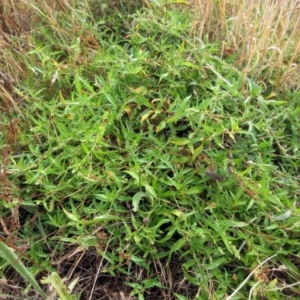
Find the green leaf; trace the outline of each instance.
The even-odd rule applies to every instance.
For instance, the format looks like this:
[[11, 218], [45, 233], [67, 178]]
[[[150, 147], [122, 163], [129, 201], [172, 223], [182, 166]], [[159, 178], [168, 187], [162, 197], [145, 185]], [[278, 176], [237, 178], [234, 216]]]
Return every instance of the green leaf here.
[[177, 240], [172, 246], [170, 250], [172, 252], [174, 252], [180, 250], [186, 243], [186, 239], [184, 238], [180, 238], [182, 239]]
[[224, 228], [233, 227], [239, 228], [249, 226], [249, 224], [245, 222], [239, 221], [229, 220], [225, 220], [227, 221], [222, 221], [218, 224], [220, 224], [220, 226], [224, 226]]
[[184, 296], [176, 293], [173, 294], [176, 296], [176, 299], [181, 300], [187, 300], [189, 299]]
[[133, 171], [123, 171], [126, 173], [132, 176], [136, 181], [140, 181], [140, 177], [139, 174]]
[[166, 120], [166, 123], [172, 123], [176, 122], [180, 119], [186, 115], [185, 112], [179, 112], [181, 113], [177, 113], [170, 117]]
[[185, 194], [189, 195], [198, 194], [202, 192], [203, 190], [203, 188], [201, 187], [194, 187], [190, 189], [185, 192]]
[[146, 183], [144, 183], [144, 186], [146, 190], [147, 195], [151, 197], [152, 198], [157, 198], [157, 195], [153, 187]]
[[79, 224], [85, 225], [89, 225], [97, 223], [101, 223], [105, 221], [116, 220], [120, 220], [123, 218], [120, 218], [120, 217], [108, 214], [105, 214], [97, 216], [93, 219], [89, 220], [81, 220], [77, 219], [74, 215], [70, 213], [66, 210], [63, 207], [63, 210], [66, 215], [70, 220], [75, 222]]
[[292, 214], [292, 212], [290, 209], [288, 210], [284, 213], [280, 215], [276, 216], [272, 216], [271, 219], [276, 221], [280, 221], [288, 219]]
[[175, 138], [170, 141], [170, 142], [174, 144], [179, 146], [183, 146], [188, 144], [192, 141], [190, 139], [186, 138]]
[[219, 267], [221, 264], [226, 263], [227, 259], [224, 257], [220, 258], [219, 259], [214, 261], [209, 264], [206, 264], [205, 267], [206, 270], [213, 270]]
[[281, 100], [268, 100], [264, 102], [268, 104], [279, 105], [286, 105], [287, 103], [287, 101]]
[[72, 221], [77, 222], [79, 222], [78, 218], [75, 218], [77, 217], [73, 214], [69, 212], [63, 208], [63, 210], [68, 218]]
[[188, 156], [179, 156], [181, 157], [176, 157], [173, 159], [173, 163], [182, 164], [184, 164], [190, 161], [192, 159]]
[[200, 146], [196, 148], [192, 154], [192, 160], [194, 161], [203, 151], [203, 144], [200, 145]]
[[59, 276], [56, 272], [52, 272], [47, 278], [44, 278], [40, 281], [44, 284], [51, 284], [51, 285], [56, 291], [60, 297], [61, 300], [75, 300], [76, 298], [76, 296], [75, 295], [71, 295], [68, 290]]
[[293, 263], [291, 260], [284, 258], [286, 257], [281, 256], [280, 259], [283, 264], [292, 272], [295, 274], [299, 275], [300, 273], [299, 268], [294, 264]]
[[82, 220], [77, 223], [84, 225], [89, 225], [97, 223], [107, 223], [103, 221], [109, 221], [113, 220], [117, 221], [118, 220], [122, 220], [122, 218], [120, 217], [109, 214], [105, 214], [97, 216], [93, 219], [89, 220]]
[[142, 198], [148, 195], [144, 192], [139, 192], [137, 193], [133, 196], [132, 202], [133, 208], [134, 213], [135, 212], [139, 211], [138, 210], [139, 203]]
[[163, 120], [156, 128], [156, 133], [160, 132], [161, 131], [165, 128], [166, 124], [165, 120], [164, 122]]
[[26, 281], [33, 286], [40, 295], [45, 299], [47, 298], [46, 294], [43, 291], [35, 279], [22, 262], [15, 253], [15, 250], [9, 247], [4, 243], [0, 240], [0, 255], [18, 272], [23, 278]]

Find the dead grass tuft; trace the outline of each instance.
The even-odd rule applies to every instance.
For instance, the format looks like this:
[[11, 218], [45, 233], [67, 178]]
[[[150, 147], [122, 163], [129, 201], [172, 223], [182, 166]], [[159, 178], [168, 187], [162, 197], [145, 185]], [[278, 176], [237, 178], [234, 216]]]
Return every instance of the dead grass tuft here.
[[222, 56], [226, 56], [230, 53], [236, 55], [235, 63], [237, 67], [242, 69], [245, 77], [248, 76], [264, 81], [268, 80], [279, 88], [287, 88], [295, 90], [300, 90], [299, 77], [299, 69], [300, 41], [299, 37], [300, 27], [300, 4], [299, 0], [283, 1], [266, 0], [250, 1], [243, 0], [235, 1], [221, 0], [217, 2], [213, 0], [204, 1], [200, 0], [193, 0], [194, 16], [193, 32], [196, 37], [207, 38], [212, 42], [222, 42]]

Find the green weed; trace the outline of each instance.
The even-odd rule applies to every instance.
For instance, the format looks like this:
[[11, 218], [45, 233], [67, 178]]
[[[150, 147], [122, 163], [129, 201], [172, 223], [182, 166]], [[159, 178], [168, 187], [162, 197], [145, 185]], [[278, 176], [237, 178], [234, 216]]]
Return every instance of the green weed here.
[[[298, 217], [299, 180], [298, 127], [299, 121], [298, 94], [290, 92], [274, 97], [275, 87], [270, 90], [219, 56], [220, 45], [197, 41], [191, 36], [192, 14], [185, 8], [161, 6], [139, 10], [135, 7], [130, 13], [119, 13], [127, 7], [111, 12], [109, 7], [102, 7], [101, 15], [92, 5], [77, 3], [68, 11], [61, 2], [57, 7], [31, 2], [31, 9], [37, 13], [41, 26], [30, 33], [30, 49], [24, 52], [23, 64], [27, 75], [15, 89], [15, 94], [24, 100], [18, 105], [25, 117], [18, 126], [16, 146], [10, 148], [9, 161], [3, 159], [11, 130], [1, 136], [3, 178], [1, 215], [6, 237], [15, 236], [14, 245], [20, 251], [22, 241], [27, 243], [28, 269], [33, 268], [36, 279], [54, 286], [56, 290], [69, 297], [66, 287], [71, 283], [73, 295], [81, 299], [99, 297], [147, 299], [292, 299], [299, 291], [296, 284], [299, 280]], [[6, 114], [1, 126], [8, 129], [9, 116], [17, 114], [13, 111]], [[8, 267], [3, 260], [0, 271], [3, 277], [7, 277]], [[59, 288], [60, 277], [67, 279], [64, 287]], [[60, 274], [56, 281], [48, 281], [54, 273]]]

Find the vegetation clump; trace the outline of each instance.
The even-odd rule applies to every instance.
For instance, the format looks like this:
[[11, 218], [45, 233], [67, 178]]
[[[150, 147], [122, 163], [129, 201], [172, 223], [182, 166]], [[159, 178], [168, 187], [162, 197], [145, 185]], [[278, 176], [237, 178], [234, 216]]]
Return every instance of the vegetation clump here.
[[[243, 3], [239, 11], [233, 1], [208, 1], [204, 8], [199, 1], [139, 1], [135, 2], [57, 1], [52, 4], [34, 0], [6, 1], [0, 8], [2, 25], [1, 30], [0, 76], [1, 114], [0, 154], [1, 158], [0, 180], [1, 222], [0, 255], [2, 284], [1, 296], [31, 299], [39, 295], [40, 299], [224, 299], [295, 299], [299, 293], [299, 249], [298, 245], [299, 193], [299, 87], [294, 72], [299, 66], [297, 54], [300, 48], [292, 27], [298, 25], [299, 11], [290, 4], [276, 5], [271, 1], [261, 1], [259, 8]], [[282, 17], [278, 22], [270, 15], [270, 32], [261, 30], [262, 18], [273, 7]], [[281, 61], [274, 65], [275, 57], [269, 43], [275, 43]], [[236, 21], [244, 11], [244, 21], [238, 29]], [[282, 32], [274, 41], [274, 33]], [[242, 38], [251, 36], [249, 43]], [[251, 27], [249, 21], [257, 22]]]

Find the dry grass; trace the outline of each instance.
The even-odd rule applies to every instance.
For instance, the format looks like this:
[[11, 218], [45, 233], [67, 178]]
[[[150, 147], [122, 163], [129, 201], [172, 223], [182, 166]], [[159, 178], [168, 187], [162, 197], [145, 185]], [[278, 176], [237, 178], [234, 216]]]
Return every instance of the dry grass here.
[[28, 14], [21, 2], [3, 1], [0, 5], [0, 71], [0, 82], [1, 110], [2, 112], [4, 108], [8, 114], [11, 108], [12, 108], [22, 115], [22, 114], [18, 107], [19, 100], [13, 91], [13, 86], [23, 74], [22, 64], [20, 64], [21, 59], [16, 59], [16, 57], [21, 57], [24, 53], [25, 47], [27, 50], [27, 43], [26, 39], [30, 30], [30, 27], [28, 21]]
[[268, 80], [277, 87], [281, 87], [296, 90], [300, 90], [299, 75], [300, 67], [299, 63], [300, 47], [300, 2], [296, 0], [285, 1], [263, 0], [252, 1], [242, 0], [222, 0], [218, 1], [212, 0], [193, 0], [194, 14], [194, 24], [193, 29], [195, 36], [203, 39], [207, 36], [212, 43], [218, 41], [222, 43], [222, 57], [231, 54], [237, 54], [235, 65], [243, 71], [245, 77], [249, 76], [262, 81]]

